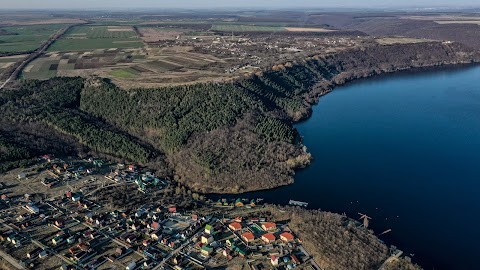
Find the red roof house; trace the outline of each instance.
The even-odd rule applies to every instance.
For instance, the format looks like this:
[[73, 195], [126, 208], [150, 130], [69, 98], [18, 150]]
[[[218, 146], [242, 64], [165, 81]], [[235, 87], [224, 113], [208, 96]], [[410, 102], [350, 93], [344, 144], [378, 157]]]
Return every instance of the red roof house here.
[[266, 223], [262, 223], [262, 229], [266, 231], [272, 230], [276, 229], [276, 224], [272, 222], [264, 222]]
[[294, 240], [294, 236], [290, 233], [286, 232], [282, 232], [284, 233], [280, 234], [280, 239], [285, 242], [289, 242]]
[[255, 239], [254, 235], [250, 232], [245, 232], [247, 233], [243, 233], [241, 236], [242, 239], [248, 243], [249, 242], [253, 241]]
[[234, 231], [237, 231], [242, 229], [242, 228], [241, 224], [237, 222], [232, 222], [234, 223], [229, 224], [229, 228]]
[[275, 235], [271, 233], [267, 233], [263, 235], [262, 236], [262, 240], [267, 243], [270, 243], [275, 241], [276, 239]]

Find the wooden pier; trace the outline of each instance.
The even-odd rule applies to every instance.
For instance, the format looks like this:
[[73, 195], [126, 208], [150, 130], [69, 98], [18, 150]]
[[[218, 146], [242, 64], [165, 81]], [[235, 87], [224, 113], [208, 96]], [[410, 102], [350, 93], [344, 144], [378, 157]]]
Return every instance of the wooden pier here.
[[297, 201], [293, 200], [290, 200], [289, 203], [291, 205], [303, 207], [307, 207], [308, 205], [308, 203], [306, 202]]

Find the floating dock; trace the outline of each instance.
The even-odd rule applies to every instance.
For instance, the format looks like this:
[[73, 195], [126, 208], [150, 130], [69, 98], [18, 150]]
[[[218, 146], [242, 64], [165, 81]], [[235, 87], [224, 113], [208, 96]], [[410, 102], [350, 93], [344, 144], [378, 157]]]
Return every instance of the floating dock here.
[[308, 205], [308, 203], [306, 202], [297, 201], [293, 200], [290, 200], [289, 203], [291, 205], [303, 207], [307, 207]]

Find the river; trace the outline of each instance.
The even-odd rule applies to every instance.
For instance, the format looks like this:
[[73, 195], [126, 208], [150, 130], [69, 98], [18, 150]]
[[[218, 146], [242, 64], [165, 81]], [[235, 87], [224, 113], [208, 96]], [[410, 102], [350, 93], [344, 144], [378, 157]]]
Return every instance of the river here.
[[336, 88], [333, 92], [321, 98], [318, 105], [314, 106], [312, 117], [296, 126], [314, 160], [310, 166], [297, 172], [294, 184], [272, 190], [249, 193], [247, 197], [263, 197], [267, 202], [285, 204], [291, 199], [308, 202], [310, 207], [345, 214], [356, 219], [359, 211], [373, 218], [370, 223], [376, 234], [392, 228], [390, 233], [383, 235], [381, 239], [402, 249], [425, 269], [478, 269], [477, 257], [480, 251], [480, 66], [425, 71], [412, 71], [383, 75], [350, 83]]

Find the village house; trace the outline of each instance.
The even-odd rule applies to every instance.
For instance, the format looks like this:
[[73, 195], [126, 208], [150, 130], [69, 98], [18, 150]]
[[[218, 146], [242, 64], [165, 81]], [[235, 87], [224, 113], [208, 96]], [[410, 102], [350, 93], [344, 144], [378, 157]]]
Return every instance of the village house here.
[[20, 172], [17, 176], [18, 179], [21, 180], [26, 178], [26, 174], [24, 172]]
[[203, 234], [201, 238], [201, 243], [205, 244], [209, 244], [213, 242], [214, 240], [212, 236], [207, 234]]
[[205, 226], [205, 233], [209, 234], [213, 234], [214, 230], [212, 225], [208, 224]]
[[158, 241], [158, 239], [162, 236], [160, 235], [155, 232], [150, 235], [150, 236], [152, 240], [157, 241]]
[[276, 224], [272, 222], [265, 222], [263, 223], [262, 224], [262, 229], [266, 231], [268, 231], [275, 230], [276, 228]]
[[249, 242], [253, 241], [255, 239], [254, 235], [250, 232], [245, 232], [247, 233], [243, 233], [241, 236], [241, 237], [244, 241], [248, 243]]
[[284, 233], [280, 234], [280, 239], [285, 242], [290, 242], [294, 240], [294, 236], [290, 233], [286, 232], [282, 232]]
[[242, 228], [241, 224], [237, 222], [232, 222], [234, 223], [229, 224], [229, 228], [234, 231], [238, 231], [242, 229]]
[[201, 252], [204, 256], [208, 256], [213, 252], [213, 248], [205, 245], [203, 246], [202, 247]]
[[275, 241], [276, 239], [275, 235], [271, 233], [267, 233], [263, 235], [262, 235], [261, 239], [266, 243], [271, 243]]
[[151, 229], [155, 231], [159, 230], [160, 229], [160, 225], [159, 223], [155, 221], [156, 222], [152, 222], [149, 226], [148, 224], [149, 229]]
[[271, 258], [271, 264], [274, 266], [278, 266], [279, 261], [278, 260], [278, 256], [277, 258], [274, 254]]

